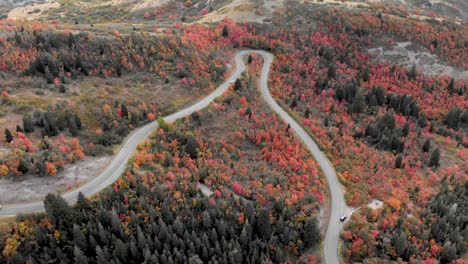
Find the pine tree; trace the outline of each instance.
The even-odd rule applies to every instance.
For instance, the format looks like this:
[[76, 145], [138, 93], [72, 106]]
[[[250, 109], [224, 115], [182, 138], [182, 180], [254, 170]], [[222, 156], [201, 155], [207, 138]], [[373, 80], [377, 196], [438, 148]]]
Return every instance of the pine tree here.
[[356, 94], [356, 95], [353, 100], [353, 102], [350, 109], [351, 113], [355, 113], [358, 114], [362, 112], [365, 108], [365, 99], [361, 92], [359, 90]]
[[72, 221], [72, 213], [71, 209], [65, 200], [61, 196], [52, 194], [48, 194], [45, 198], [44, 203], [45, 208], [48, 218], [57, 230], [61, 230], [70, 225]]
[[191, 136], [189, 136], [185, 147], [185, 152], [189, 154], [192, 159], [197, 159], [198, 155], [198, 150], [199, 146], [197, 141], [196, 141], [195, 137]]
[[88, 199], [84, 196], [82, 192], [79, 192], [78, 194], [76, 206], [77, 209], [90, 209], [91, 207], [91, 205]]
[[75, 246], [79, 247], [81, 251], [86, 252], [88, 246], [86, 238], [78, 225], [74, 224], [73, 227], [73, 242]]
[[444, 124], [446, 124], [449, 128], [458, 129], [460, 118], [462, 110], [461, 109], [457, 107], [452, 107], [448, 112], [444, 120]]
[[16, 125], [16, 132], [19, 132], [23, 133], [24, 132], [22, 128], [20, 127], [22, 126]]
[[224, 37], [228, 37], [229, 35], [229, 30], [227, 26], [225, 25], [223, 28], [222, 32], [222, 36]]
[[330, 79], [334, 79], [336, 76], [336, 69], [335, 64], [331, 63], [328, 68], [327, 73], [328, 78]]
[[18, 167], [17, 165], [17, 170], [23, 174], [27, 173], [29, 171], [29, 167], [28, 165], [24, 159], [20, 159], [19, 162]]
[[304, 246], [307, 248], [314, 247], [319, 244], [320, 240], [320, 231], [317, 220], [316, 218], [311, 218], [311, 217], [307, 219], [306, 218], [304, 225], [303, 236]]
[[271, 231], [270, 214], [269, 210], [263, 208], [261, 209], [260, 209], [257, 215], [257, 231], [261, 238], [267, 239], [270, 237]]
[[402, 130], [402, 135], [403, 137], [407, 137], [409, 133], [410, 126], [409, 122], [406, 122], [403, 127]]
[[128, 118], [128, 110], [125, 104], [123, 104], [122, 103], [121, 108], [122, 117], [126, 119]]
[[395, 163], [395, 168], [402, 168], [403, 166], [402, 162], [403, 160], [402, 156], [400, 155], [399, 154], [396, 158]]
[[24, 132], [29, 133], [34, 132], [34, 126], [33, 124], [31, 115], [28, 114], [23, 116], [23, 124]]
[[430, 167], [437, 168], [438, 168], [440, 164], [439, 165], [440, 155], [440, 151], [439, 149], [435, 149], [432, 153], [430, 158], [428, 166]]
[[10, 143], [11, 142], [13, 141], [13, 136], [8, 128], [5, 129], [5, 134], [6, 142]]
[[70, 118], [68, 123], [69, 129], [70, 132], [73, 137], [76, 137], [78, 134], [78, 128], [76, 122], [75, 123], [75, 118]]
[[422, 151], [427, 153], [428, 152], [429, 152], [431, 144], [431, 143], [430, 139], [426, 139], [426, 140], [423, 145], [422, 147]]
[[234, 86], [234, 90], [237, 91], [239, 91], [242, 87], [241, 81], [238, 79], [236, 79]]
[[447, 88], [450, 94], [452, 94], [456, 91], [455, 90], [454, 78], [452, 78], [449, 83]]

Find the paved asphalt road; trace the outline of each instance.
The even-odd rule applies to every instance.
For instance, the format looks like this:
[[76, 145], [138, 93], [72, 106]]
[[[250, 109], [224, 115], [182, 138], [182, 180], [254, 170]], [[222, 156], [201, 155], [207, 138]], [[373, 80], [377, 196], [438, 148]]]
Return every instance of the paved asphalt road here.
[[[341, 188], [334, 169], [329, 161], [306, 131], [286, 112], [278, 105], [269, 92], [267, 83], [270, 67], [273, 60], [273, 54], [263, 51], [246, 50], [238, 52], [235, 58], [236, 64], [236, 69], [229, 79], [220, 85], [217, 89], [197, 103], [191, 106], [164, 118], [165, 121], [169, 123], [189, 115], [194, 112], [202, 109], [209, 105], [215, 98], [223, 94], [230, 86], [229, 80], [236, 80], [245, 69], [243, 57], [248, 54], [254, 52], [260, 55], [264, 58], [264, 63], [260, 79], [260, 90], [265, 100], [270, 106], [285, 122], [290, 124], [291, 128], [304, 143], [310, 151], [326, 176], [331, 196], [331, 217], [324, 242], [324, 256], [326, 264], [335, 264], [339, 263], [338, 256], [338, 247], [339, 235], [342, 224], [338, 218], [345, 214], [346, 207]], [[65, 200], [70, 203], [75, 203], [78, 193], [81, 192], [86, 196], [94, 195], [110, 185], [119, 178], [124, 171], [129, 159], [138, 145], [156, 129], [158, 128], [158, 123], [154, 121], [136, 130], [127, 138], [119, 152], [103, 172], [93, 180], [73, 190], [62, 195]], [[4, 205], [2, 210], [0, 210], [0, 215], [15, 215], [19, 213], [30, 213], [44, 210], [43, 201], [19, 204]]]

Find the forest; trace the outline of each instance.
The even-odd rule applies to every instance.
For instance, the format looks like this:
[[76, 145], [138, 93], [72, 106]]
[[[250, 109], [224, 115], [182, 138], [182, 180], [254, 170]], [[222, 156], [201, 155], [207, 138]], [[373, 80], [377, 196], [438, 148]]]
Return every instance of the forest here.
[[[175, 110], [173, 106], [162, 99], [156, 100], [146, 94], [136, 94], [128, 96], [105, 96], [99, 88], [92, 91], [98, 98], [71, 88], [92, 78], [97, 78], [101, 80], [120, 79], [130, 76], [146, 75], [141, 86], [153, 85], [155, 78], [167, 89], [174, 85], [184, 93], [191, 92], [190, 97], [196, 98], [212, 90], [215, 84], [221, 81], [227, 71], [224, 56], [214, 56], [229, 52], [222, 42], [222, 33], [217, 41], [211, 35], [201, 36], [201, 41], [210, 41], [210, 49], [203, 49], [203, 52], [192, 52], [199, 47], [190, 41], [190, 34], [181, 30], [173, 32], [169, 30], [158, 38], [146, 33], [132, 32], [127, 35], [116, 34], [103, 36], [88, 32], [75, 33], [50, 29], [44, 24], [37, 23], [23, 25], [4, 20], [2, 24], [3, 29], [11, 32], [10, 36], [0, 38], [0, 69], [10, 76], [16, 78], [24, 78], [19, 85], [11, 83], [4, 77], [0, 82], [2, 91], [1, 116], [10, 117], [12, 113], [22, 115], [20, 122], [2, 124], [6, 146], [12, 154], [1, 158], [2, 162], [0, 176], [20, 176], [26, 174], [53, 176], [68, 164], [87, 156], [110, 155], [112, 146], [118, 144], [135, 128]], [[28, 92], [31, 84], [28, 79], [36, 79], [42, 85], [32, 98]], [[47, 102], [42, 98], [49, 95], [55, 99]], [[175, 105], [177, 100], [186, 100], [184, 96], [174, 98]]]
[[[299, 27], [290, 24], [288, 13], [300, 12], [289, 7], [275, 17], [272, 28], [222, 21], [212, 26], [174, 23], [173, 27], [155, 35], [114, 33], [105, 41], [95, 36], [60, 33], [57, 42], [44, 42], [36, 36], [51, 34], [36, 23], [23, 31], [18, 25], [3, 25], [13, 33], [0, 41], [3, 70], [42, 78], [58, 90], [67, 78], [120, 77], [139, 71], [153, 74], [163, 81], [179, 80], [186, 89], [210, 89], [230, 71], [224, 65], [234, 49], [249, 48], [268, 50], [275, 55], [268, 85], [276, 100], [307, 129], [330, 159], [345, 190], [347, 205], [360, 209], [354, 213], [341, 234], [344, 244], [340, 249], [345, 262], [383, 263], [462, 263], [467, 250], [466, 186], [468, 171], [468, 138], [467, 81], [446, 76], [426, 76], [415, 66], [410, 68], [373, 61], [365, 49], [375, 42], [411, 41], [430, 49], [448, 64], [467, 69], [466, 25], [435, 23], [399, 19], [386, 13], [350, 12], [337, 9], [317, 10], [316, 16], [324, 19]], [[19, 263], [29, 259], [42, 259], [46, 262], [66, 258], [79, 263], [102, 262], [118, 262], [261, 263], [265, 262], [282, 263], [295, 257], [304, 263], [321, 262], [317, 250], [320, 240], [319, 208], [327, 206], [326, 184], [314, 160], [284, 124], [264, 106], [255, 88], [261, 60], [253, 55], [249, 57], [249, 73], [234, 84], [231, 90], [205, 110], [174, 124], [165, 124], [160, 120], [161, 129], [141, 145], [121, 178], [103, 193], [89, 201], [82, 197], [76, 206], [68, 206], [58, 197], [51, 195], [45, 199], [46, 215], [20, 217], [0, 243], [4, 261]], [[47, 148], [36, 148], [27, 135], [33, 128], [53, 137], [69, 156], [92, 155], [92, 147], [116, 144], [139, 122], [131, 123], [135, 115], [143, 123], [161, 117], [156, 111], [124, 106], [123, 102], [106, 102], [97, 107], [96, 115], [102, 123], [89, 122], [72, 109], [59, 109], [63, 116], [62, 130], [81, 135], [88, 127], [98, 131], [94, 140], [81, 146], [75, 139], [54, 135], [56, 130], [50, 124], [54, 115], [44, 111], [24, 116], [24, 124], [17, 132], [5, 130], [5, 139], [20, 153], [55, 153]], [[5, 162], [0, 166], [3, 175], [20, 172], [24, 165]], [[374, 198], [384, 202], [383, 208], [373, 209], [365, 207]], [[30, 45], [34, 41], [48, 44], [38, 50]], [[206, 186], [214, 193], [206, 198], [202, 186]], [[1, 93], [4, 98], [10, 98], [9, 93]], [[121, 136], [114, 141], [113, 134]]]
[[[261, 101], [256, 89], [256, 74], [263, 61], [251, 55], [248, 73], [242, 80], [238, 80], [231, 90], [210, 107], [174, 124], [167, 124], [160, 120], [160, 129], [138, 147], [138, 152], [129, 163], [126, 174], [96, 198], [91, 201], [80, 195], [75, 206], [69, 206], [60, 196], [48, 195], [44, 201], [46, 209], [45, 215], [18, 217], [20, 222], [13, 227], [7, 239], [2, 242], [3, 257], [11, 263], [21, 263], [25, 261], [52, 262], [67, 258], [77, 263], [262, 263], [266, 262], [281, 263], [293, 258], [302, 263], [315, 263], [320, 259], [311, 250], [316, 250], [321, 240], [317, 210], [324, 197], [323, 180], [320, 176], [315, 163], [307, 152]], [[212, 136], [213, 130], [221, 130], [226, 137]], [[316, 184], [314, 192], [306, 192], [305, 187]], [[200, 188], [201, 183], [213, 191], [207, 193]], [[288, 155], [290, 160], [280, 160]], [[245, 98], [252, 98], [251, 103]]]

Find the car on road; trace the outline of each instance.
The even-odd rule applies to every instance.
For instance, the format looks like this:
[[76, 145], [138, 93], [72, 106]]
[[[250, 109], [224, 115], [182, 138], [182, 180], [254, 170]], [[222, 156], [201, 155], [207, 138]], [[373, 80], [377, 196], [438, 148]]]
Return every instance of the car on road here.
[[229, 79], [229, 84], [233, 84], [234, 82], [235, 81], [231, 79], [230, 81]]
[[340, 221], [343, 222], [347, 219], [347, 216], [342, 216], [341, 218], [340, 216]]

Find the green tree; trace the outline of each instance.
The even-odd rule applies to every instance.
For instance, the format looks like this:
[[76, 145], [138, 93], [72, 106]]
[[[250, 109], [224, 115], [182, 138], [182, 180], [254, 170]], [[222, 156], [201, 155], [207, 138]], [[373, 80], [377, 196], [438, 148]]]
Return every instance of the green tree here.
[[223, 28], [222, 32], [222, 36], [224, 37], [228, 37], [229, 35], [229, 30], [227, 26], [225, 25]]
[[198, 155], [198, 150], [199, 146], [194, 136], [189, 136], [185, 147], [185, 152], [189, 154], [192, 159], [197, 159]]
[[407, 236], [405, 232], [400, 232], [400, 234], [392, 238], [392, 245], [394, 248], [398, 256], [404, 258], [406, 250], [407, 250], [408, 246], [408, 240]]
[[5, 137], [7, 142], [9, 143], [13, 141], [13, 136], [9, 129], [7, 127], [5, 130]]
[[18, 167], [17, 165], [17, 170], [23, 174], [27, 173], [29, 171], [29, 167], [27, 163], [24, 159], [20, 159], [19, 162]]
[[240, 91], [238, 90], [242, 89], [242, 84], [240, 80], [238, 79], [236, 79], [234, 86], [234, 90], [236, 91]]
[[401, 155], [398, 155], [395, 160], [395, 168], [402, 168], [403, 166], [403, 162], [402, 164], [403, 159]]
[[303, 234], [303, 238], [304, 246], [307, 248], [314, 247], [319, 244], [320, 240], [320, 231], [317, 220], [318, 219], [310, 217], [305, 220]]
[[67, 227], [72, 223], [72, 212], [69, 206], [65, 200], [61, 196], [52, 194], [48, 194], [45, 198], [44, 203], [46, 213], [49, 219], [56, 229], [59, 230], [65, 229]]
[[23, 116], [23, 124], [24, 132], [29, 133], [34, 132], [34, 126], [33, 124], [31, 115], [27, 114]]
[[431, 143], [430, 139], [426, 139], [422, 147], [422, 151], [427, 153], [428, 152], [430, 151]]
[[350, 109], [351, 113], [355, 113], [358, 114], [362, 112], [365, 108], [365, 99], [361, 92], [358, 90], [355, 97], [354, 98]]
[[455, 87], [454, 78], [452, 78], [449, 83], [447, 88], [450, 94], [453, 94], [455, 91]]
[[122, 103], [121, 108], [122, 117], [127, 119], [129, 114], [128, 110], [125, 104], [123, 104]]
[[327, 75], [329, 79], [334, 79], [336, 76], [336, 68], [334, 63], [332, 63], [328, 66]]
[[402, 130], [402, 135], [403, 137], [407, 137], [409, 133], [410, 127], [410, 126], [409, 122], [406, 122], [403, 127]]
[[78, 127], [76, 123], [74, 118], [70, 118], [68, 123], [69, 127], [69, 130], [72, 136], [75, 137], [78, 135]]
[[73, 240], [74, 245], [78, 247], [84, 252], [86, 252], [88, 245], [86, 238], [78, 225], [74, 224], [73, 227], [73, 236], [74, 242]]
[[91, 208], [91, 204], [88, 199], [84, 196], [82, 192], [79, 192], [78, 194], [76, 206], [77, 209], [89, 209]]
[[430, 167], [437, 168], [438, 168], [440, 164], [439, 165], [440, 157], [440, 151], [438, 148], [434, 150], [431, 155], [428, 166]]
[[73, 113], [73, 117], [77, 126], [78, 129], [81, 129], [82, 128], [82, 124], [81, 120], [78, 115], [74, 114]]
[[257, 223], [257, 231], [260, 237], [264, 239], [268, 239], [270, 237], [272, 229], [271, 228], [270, 217], [270, 213], [268, 209], [263, 208], [258, 211], [256, 225]]
[[452, 107], [448, 112], [444, 120], [444, 124], [448, 126], [449, 128], [458, 129], [460, 118], [462, 111], [459, 107]]

